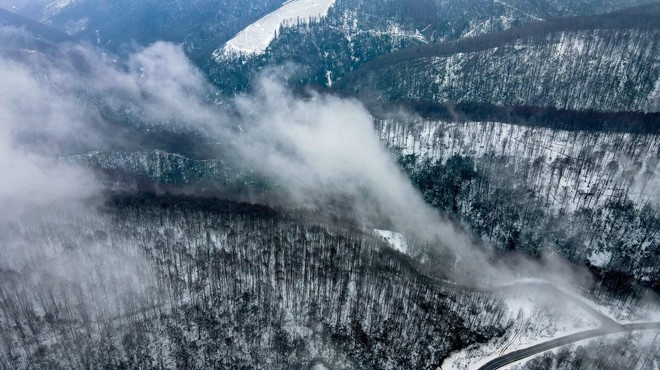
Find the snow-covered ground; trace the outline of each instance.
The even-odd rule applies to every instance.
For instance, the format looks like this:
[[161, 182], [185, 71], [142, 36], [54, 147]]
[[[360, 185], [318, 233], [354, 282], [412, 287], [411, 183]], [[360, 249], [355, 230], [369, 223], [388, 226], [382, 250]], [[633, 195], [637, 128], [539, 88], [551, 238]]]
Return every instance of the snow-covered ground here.
[[317, 18], [325, 16], [329, 8], [333, 5], [335, 0], [292, 0], [287, 2], [281, 7], [265, 16], [247, 27], [241, 31], [233, 38], [226, 43], [224, 47], [215, 51], [214, 56], [216, 59], [228, 53], [257, 54], [263, 53], [274, 38], [277, 30], [283, 25], [297, 21], [306, 22], [311, 18]]
[[[524, 173], [529, 163], [534, 163], [536, 176], [527, 178], [540, 196], [547, 199], [554, 207], [572, 211], [584, 206], [589, 207], [603, 203], [624, 193], [633, 201], [640, 204], [649, 201], [660, 205], [660, 179], [657, 175], [660, 169], [657, 149], [660, 145], [660, 136], [654, 135], [555, 130], [547, 128], [521, 126], [497, 122], [469, 122], [465, 123], [422, 121], [404, 124], [393, 121], [381, 122], [379, 136], [388, 146], [402, 148], [402, 154], [415, 154], [445, 161], [454, 154], [464, 155], [479, 158], [491, 155], [508, 157], [515, 172]], [[593, 256], [594, 262], [598, 263], [604, 256]]]
[[409, 249], [408, 241], [404, 235], [400, 233], [394, 231], [374, 229], [374, 233], [378, 236], [382, 238], [394, 249], [402, 253], [407, 254]]
[[554, 338], [596, 328], [599, 326], [599, 321], [570, 301], [562, 302], [548, 297], [529, 295], [527, 291], [522, 291], [518, 294], [505, 297], [505, 303], [509, 308], [512, 325], [505, 336], [494, 339], [484, 345], [475, 345], [454, 353], [444, 361], [441, 368], [445, 370], [452, 369], [459, 370], [476, 368], [501, 355], [550, 340]]
[[44, 18], [50, 17], [58, 14], [68, 7], [76, 3], [76, 0], [58, 0], [48, 3], [44, 8]]
[[[627, 351], [632, 351], [636, 352], [643, 351], [649, 351], [649, 355], [657, 353], [657, 349], [660, 344], [658, 341], [658, 333], [651, 330], [649, 331], [643, 331], [632, 333], [626, 333], [612, 334], [604, 337], [600, 337], [584, 340], [569, 346], [560, 347], [547, 351], [556, 354], [567, 348], [580, 346], [589, 350], [595, 350], [608, 349], [603, 347], [603, 343], [618, 343], [618, 355], [622, 355]], [[660, 358], [656, 358], [649, 363], [645, 361], [639, 362], [629, 362], [625, 365], [631, 370], [659, 369]], [[529, 357], [515, 363], [503, 367], [503, 369], [514, 370], [525, 369], [527, 363], [538, 357], [542, 356], [547, 352], [544, 352], [535, 356]], [[602, 356], [607, 357], [612, 355], [604, 352]]]
[[[522, 285], [515, 290], [510, 290], [504, 298], [504, 302], [509, 310], [509, 315], [502, 324], [511, 323], [505, 336], [496, 338], [485, 344], [472, 346], [456, 352], [444, 361], [441, 368], [445, 370], [451, 369], [458, 370], [477, 368], [487, 362], [504, 354], [545, 342], [560, 337], [588, 330], [595, 329], [605, 324], [595, 315], [572, 301], [546, 292], [539, 292], [533, 288], [527, 289]], [[640, 310], [622, 307], [616, 307], [605, 302], [597, 302], [579, 294], [565, 287], [555, 286], [562, 293], [589, 306], [593, 309], [621, 324], [656, 321], [660, 318], [660, 314], [654, 306], [644, 308]], [[512, 284], [531, 284], [548, 283], [542, 280], [530, 278], [520, 280]]]

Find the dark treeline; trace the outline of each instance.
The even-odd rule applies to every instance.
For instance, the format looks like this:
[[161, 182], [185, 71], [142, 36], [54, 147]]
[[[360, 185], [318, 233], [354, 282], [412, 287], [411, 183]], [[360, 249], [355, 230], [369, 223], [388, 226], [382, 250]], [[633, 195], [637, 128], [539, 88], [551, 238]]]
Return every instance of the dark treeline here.
[[129, 193], [115, 193], [110, 195], [105, 204], [106, 209], [110, 211], [117, 212], [138, 207], [148, 207], [159, 208], [164, 211], [171, 209], [184, 210], [193, 210], [221, 215], [241, 215], [261, 219], [266, 218], [285, 217], [275, 209], [265, 205], [243, 202], [237, 202], [226, 199], [214, 197], [210, 194], [205, 197], [200, 195], [172, 194], [158, 194], [154, 192], [140, 192], [139, 194]]
[[418, 101], [378, 102], [370, 101], [366, 103], [376, 117], [383, 116], [386, 112], [401, 108], [418, 115], [425, 119], [452, 122], [498, 122], [571, 131], [587, 131], [624, 132], [640, 134], [660, 134], [660, 113], [622, 112], [600, 112], [591, 110], [581, 111], [568, 110], [551, 107], [521, 106], [504, 106], [487, 103], [466, 102], [458, 103], [443, 103]]
[[402, 49], [380, 57], [364, 64], [361, 68], [350, 74], [342, 81], [342, 86], [349, 87], [351, 82], [358, 76], [362, 76], [372, 70], [376, 70], [384, 67], [420, 58], [447, 56], [458, 53], [472, 53], [492, 48], [523, 38], [558, 32], [575, 31], [595, 29], [654, 28], [658, 28], [658, 18], [660, 14], [660, 4], [655, 3], [602, 15], [560, 18], [548, 21], [531, 23], [499, 32], [461, 39], [457, 41], [444, 43], [431, 43]]

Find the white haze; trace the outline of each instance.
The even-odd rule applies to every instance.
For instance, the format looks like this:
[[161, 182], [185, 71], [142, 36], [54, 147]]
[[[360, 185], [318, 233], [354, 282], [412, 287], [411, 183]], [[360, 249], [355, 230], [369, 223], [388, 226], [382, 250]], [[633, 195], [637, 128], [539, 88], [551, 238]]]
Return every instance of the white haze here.
[[367, 223], [386, 223], [399, 231], [436, 245], [440, 249], [451, 252], [459, 262], [456, 266], [472, 274], [488, 272], [489, 264], [484, 253], [476, 248], [467, 234], [458, 230], [428, 205], [397, 165], [390, 152], [386, 150], [375, 134], [371, 116], [359, 101], [312, 93], [309, 99], [298, 99], [291, 95], [275, 77], [263, 76], [258, 82], [253, 94], [235, 99], [235, 103], [241, 119], [243, 131], [236, 139], [237, 147], [245, 161], [283, 186], [288, 193], [288, 199], [294, 204], [332, 204], [339, 199], [350, 205], [350, 209], [358, 220]]
[[0, 8], [11, 10], [19, 9], [30, 3], [31, 0], [0, 0]]
[[[94, 231], [82, 229], [79, 225], [93, 225], [105, 216], [97, 212], [95, 200], [99, 198], [102, 190], [94, 174], [90, 170], [68, 164], [57, 157], [68, 142], [87, 141], [92, 145], [101, 145], [106, 138], [94, 127], [102, 122], [98, 108], [82, 102], [78, 94], [85, 85], [74, 73], [75, 69], [66, 60], [56, 61], [29, 50], [18, 56], [0, 51], [0, 274], [3, 279], [16, 273], [22, 274], [21, 286], [15, 286], [15, 295], [22, 291], [25, 298], [31, 297], [38, 292], [51, 291], [58, 299], [76, 301], [83, 299], [94, 313], [105, 316], [113, 316], [125, 311], [120, 305], [130, 297], [140, 296], [155, 283], [151, 268], [147, 260], [123, 246], [112, 245], [105, 241], [88, 239], [83, 233]], [[30, 38], [21, 29], [0, 27], [0, 45], [9, 45]]]
[[90, 175], [80, 169], [63, 164], [49, 157], [30, 152], [16, 143], [16, 136], [33, 134], [46, 135], [53, 139], [68, 135], [80, 125], [84, 119], [74, 101], [61, 97], [43, 88], [31, 73], [22, 66], [4, 59], [0, 59], [0, 159], [0, 179], [0, 202], [40, 204], [88, 196], [94, 191]]
[[[3, 113], [0, 152], [3, 156], [0, 173], [5, 178], [17, 178], [16, 183], [0, 185], [0, 198], [28, 204], [75, 197], [80, 199], [90, 196], [91, 173], [53, 161], [52, 156], [32, 153], [16, 144], [11, 134], [27, 122], [55, 136], [80, 135], [99, 145], [114, 138], [102, 136], [94, 126], [100, 124], [98, 108], [107, 106], [137, 118], [148, 125], [201, 130], [211, 141], [220, 140], [230, 144], [240, 165], [255, 171], [277, 183], [289, 205], [296, 206], [313, 204], [322, 207], [340, 201], [350, 205], [349, 210], [357, 220], [372, 226], [385, 226], [415, 237], [434, 248], [448, 259], [446, 265], [453, 266], [456, 279], [460, 276], [470, 283], [495, 284], [512, 280], [521, 273], [570, 282], [584, 276], [557, 257], [547, 256], [546, 262], [532, 262], [518, 255], [514, 270], [491, 261], [488, 251], [474, 244], [471, 236], [458, 228], [426, 204], [376, 136], [370, 114], [358, 101], [313, 93], [307, 98], [297, 97], [287, 90], [277, 74], [265, 73], [259, 78], [250, 94], [224, 99], [222, 104], [213, 103], [219, 94], [187, 58], [180, 46], [159, 42], [136, 52], [123, 62], [118, 62], [88, 47], [64, 45], [62, 52], [67, 58], [55, 61], [38, 54], [19, 63], [4, 59], [0, 60]], [[79, 99], [80, 93], [92, 98], [93, 105]]]

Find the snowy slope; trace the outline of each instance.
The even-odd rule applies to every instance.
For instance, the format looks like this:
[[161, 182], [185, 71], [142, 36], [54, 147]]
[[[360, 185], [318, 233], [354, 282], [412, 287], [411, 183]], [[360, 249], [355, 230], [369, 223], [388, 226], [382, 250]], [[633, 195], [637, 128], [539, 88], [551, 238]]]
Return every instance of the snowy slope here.
[[641, 29], [590, 30], [550, 33], [546, 35], [528, 37], [477, 52], [459, 52], [448, 56], [444, 55], [407, 60], [378, 69], [372, 74], [364, 73], [359, 75], [356, 90], [374, 95], [382, 100], [418, 100], [438, 102], [481, 102], [502, 105], [524, 105], [550, 107], [573, 110], [630, 111], [657, 112], [660, 108], [659, 92], [660, 68], [660, 29]]
[[45, 18], [59, 14], [62, 10], [76, 3], [76, 0], [57, 0], [48, 3], [44, 8], [44, 16]]
[[495, 338], [484, 344], [476, 344], [451, 354], [442, 364], [442, 369], [463, 370], [474, 369], [501, 355], [534, 345], [559, 337], [598, 327], [598, 323], [591, 317], [583, 312], [576, 306], [560, 301], [555, 304], [548, 301], [549, 297], [528, 296], [524, 294], [506, 297], [505, 302], [510, 314], [504, 320], [511, 324], [505, 336]]
[[639, 203], [649, 202], [656, 203], [660, 202], [657, 191], [660, 186], [660, 181], [656, 175], [660, 168], [657, 149], [660, 145], [660, 137], [653, 135], [555, 130], [547, 128], [529, 127], [497, 122], [470, 122], [464, 123], [423, 121], [408, 125], [387, 121], [380, 123], [379, 134], [386, 145], [403, 149], [401, 154], [415, 154], [445, 161], [454, 154], [469, 156], [476, 158], [495, 155], [510, 158], [514, 169], [525, 174], [524, 168], [535, 161], [537, 170], [536, 176], [527, 178], [541, 197], [547, 198], [554, 207], [574, 210], [582, 207], [605, 203], [610, 199], [624, 193], [632, 200]]
[[386, 230], [374, 229], [374, 234], [382, 238], [386, 242], [394, 249], [404, 254], [408, 253], [409, 248], [407, 238], [402, 234], [397, 232]]
[[235, 37], [228, 41], [224, 47], [213, 52], [216, 59], [225, 53], [230, 52], [237, 52], [247, 54], [259, 54], [263, 53], [274, 38], [276, 32], [281, 26], [298, 20], [302, 21], [306, 21], [312, 18], [318, 18], [326, 15], [328, 10], [333, 4], [335, 0], [292, 0], [287, 2], [281, 7], [250, 25], [237, 34]]
[[[647, 222], [642, 220], [656, 220], [659, 205], [660, 135], [607, 132], [569, 131], [538, 127], [528, 127], [496, 122], [436, 122], [420, 120], [406, 124], [383, 120], [377, 126], [382, 141], [402, 155], [414, 155], [422, 159], [417, 165], [424, 166], [424, 158], [445, 163], [454, 155], [472, 158], [477, 172], [485, 174], [484, 181], [479, 180], [466, 187], [456, 206], [458, 213], [480, 232], [483, 240], [501, 246], [505, 245], [512, 232], [539, 235], [555, 230], [557, 237], [539, 242], [527, 237], [520, 245], [523, 249], [535, 245], [551, 246], [565, 251], [577, 261], [589, 260], [592, 265], [623, 270], [633, 273], [642, 281], [654, 281], [658, 269], [652, 258], [659, 242], [655, 221]], [[545, 220], [529, 230], [524, 222], [540, 219]], [[552, 226], [558, 220], [570, 220], [560, 226]], [[518, 209], [536, 209], [524, 214], [518, 213]], [[508, 220], [517, 220], [516, 216], [525, 221], [513, 221], [507, 226]], [[491, 229], [481, 225], [494, 225]]]

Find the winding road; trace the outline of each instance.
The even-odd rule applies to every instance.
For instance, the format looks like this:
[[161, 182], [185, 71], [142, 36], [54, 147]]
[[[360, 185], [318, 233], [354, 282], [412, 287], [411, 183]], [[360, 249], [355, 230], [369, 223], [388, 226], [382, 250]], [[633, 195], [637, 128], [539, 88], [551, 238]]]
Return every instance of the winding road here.
[[620, 324], [608, 316], [599, 311], [578, 297], [564, 290], [549, 282], [537, 281], [539, 282], [520, 282], [501, 287], [497, 287], [490, 290], [492, 292], [510, 292], [515, 293], [523, 289], [531, 289], [543, 292], [545, 294], [551, 294], [561, 299], [571, 302], [589, 314], [600, 322], [601, 326], [606, 327], [620, 327]]
[[496, 292], [505, 293], [518, 292], [522, 289], [530, 289], [544, 292], [544, 294], [551, 294], [559, 299], [563, 299], [573, 303], [588, 313], [600, 322], [601, 327], [549, 340], [545, 342], [505, 354], [494, 359], [481, 366], [477, 370], [493, 370], [523, 359], [566, 345], [589, 339], [613, 334], [646, 330], [660, 330], [660, 322], [655, 322], [620, 324], [611, 318], [590, 305], [579, 297], [560, 288], [551, 282], [541, 281], [532, 281], [518, 282], [502, 286], [480, 287], [460, 285], [433, 277], [420, 272], [417, 263], [411, 258], [392, 249], [388, 250], [395, 258], [423, 281], [430, 285], [443, 288], [467, 291], [487, 292], [492, 293]]
[[610, 325], [604, 326], [600, 328], [569, 335], [555, 339], [523, 349], [512, 352], [494, 359], [481, 366], [478, 370], [493, 370], [498, 369], [504, 366], [531, 356], [559, 347], [577, 342], [582, 340], [589, 339], [612, 334], [645, 330], [660, 330], [660, 322], [651, 322], [647, 323], [640, 323], [626, 324], [614, 326]]

